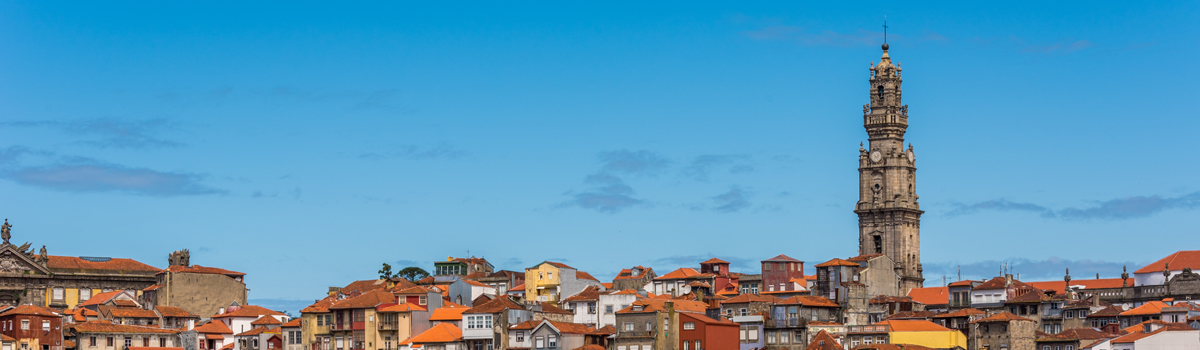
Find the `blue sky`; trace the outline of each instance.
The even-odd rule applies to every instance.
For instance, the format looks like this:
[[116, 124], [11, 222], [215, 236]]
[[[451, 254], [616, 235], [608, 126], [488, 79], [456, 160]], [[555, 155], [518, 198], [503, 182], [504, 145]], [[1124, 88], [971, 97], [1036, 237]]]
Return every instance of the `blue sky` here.
[[811, 264], [856, 253], [857, 145], [865, 140], [860, 107], [867, 102], [867, 67], [880, 59], [881, 21], [887, 15], [892, 57], [905, 68], [904, 96], [912, 117], [908, 137], [918, 156], [918, 191], [923, 203], [923, 258], [929, 285], [961, 266], [969, 277], [993, 276], [1005, 260], [1027, 275], [1058, 280], [1064, 266], [1083, 276], [1116, 277], [1122, 264], [1141, 265], [1193, 244], [1200, 193], [1195, 137], [1198, 69], [1187, 68], [1198, 54], [1197, 2], [1088, 2], [1051, 3], [780, 3], [758, 4], [608, 2], [593, 4], [396, 3], [86, 2], [3, 2], [0, 13], [0, 216], [11, 219], [15, 241], [47, 244], [50, 254], [129, 257], [162, 267], [168, 252], [189, 247], [193, 263], [247, 272], [252, 299], [307, 299], [319, 298], [325, 287], [373, 277], [381, 262], [430, 268], [433, 260], [469, 254], [486, 257], [500, 268], [518, 270], [546, 259], [563, 261], [605, 279], [624, 267], [646, 264], [664, 272], [717, 256], [735, 262], [735, 271], [756, 272], [755, 261], [783, 253]]

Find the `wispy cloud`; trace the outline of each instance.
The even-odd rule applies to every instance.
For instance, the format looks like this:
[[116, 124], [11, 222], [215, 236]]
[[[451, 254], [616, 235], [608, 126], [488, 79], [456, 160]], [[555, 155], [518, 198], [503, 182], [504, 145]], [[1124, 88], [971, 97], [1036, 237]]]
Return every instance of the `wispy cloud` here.
[[1163, 211], [1173, 209], [1193, 209], [1200, 208], [1200, 191], [1174, 197], [1163, 197], [1158, 195], [1146, 196], [1134, 196], [1115, 199], [1099, 202], [1094, 206], [1078, 208], [1067, 208], [1056, 210], [1035, 204], [1014, 202], [1003, 199], [990, 200], [972, 204], [955, 204], [955, 208], [947, 212], [947, 216], [959, 216], [988, 210], [995, 211], [1020, 211], [1036, 213], [1045, 218], [1056, 218], [1068, 220], [1122, 220], [1148, 217]]
[[593, 210], [604, 213], [615, 213], [630, 207], [643, 204], [642, 200], [633, 197], [635, 191], [620, 178], [612, 175], [600, 174], [588, 175], [583, 182], [591, 188], [583, 192], [577, 193], [569, 193], [570, 199], [558, 205], [558, 207], [576, 207]]
[[630, 175], [655, 175], [669, 167], [672, 163], [669, 159], [657, 153], [645, 150], [634, 151], [624, 150], [601, 152], [598, 157], [602, 168], [601, 172], [606, 172]]
[[746, 155], [701, 155], [696, 157], [685, 167], [681, 171], [681, 175], [700, 181], [707, 181], [711, 172], [715, 169], [720, 168], [725, 168], [731, 173], [746, 173], [754, 171], [754, 167], [748, 163], [750, 157]]
[[99, 192], [114, 192], [161, 197], [218, 194], [226, 193], [226, 191], [210, 187], [201, 183], [204, 176], [198, 174], [160, 171], [144, 168], [134, 168], [92, 161], [83, 163], [65, 163], [43, 166], [28, 167], [4, 171], [0, 177], [22, 184], [59, 191], [80, 193]]
[[157, 134], [177, 127], [176, 123], [164, 118], [138, 120], [113, 118], [98, 118], [63, 121], [20, 121], [0, 123], [0, 126], [17, 127], [43, 127], [57, 129], [70, 134], [87, 137], [99, 137], [97, 139], [83, 141], [79, 143], [100, 148], [143, 149], [170, 148], [183, 146], [179, 143], [161, 138]]
[[394, 150], [379, 152], [362, 153], [359, 158], [374, 160], [380, 160], [392, 158], [411, 160], [455, 159], [463, 158], [468, 152], [448, 144], [443, 143], [431, 146], [415, 145], [403, 145]]
[[715, 203], [715, 207], [712, 209], [719, 212], [730, 213], [739, 211], [750, 206], [751, 204], [749, 200], [750, 193], [737, 186], [733, 186], [729, 191], [710, 198]]
[[953, 262], [928, 262], [924, 263], [927, 285], [941, 283], [940, 276], [947, 276], [949, 281], [957, 281], [958, 271], [960, 267], [964, 279], [974, 279], [978, 280], [1001, 276], [1001, 268], [1002, 264], [1009, 266], [1014, 275], [1021, 274], [1021, 278], [1026, 281], [1047, 280], [1062, 280], [1068, 268], [1073, 279], [1094, 279], [1098, 273], [1103, 278], [1111, 278], [1118, 277], [1122, 271], [1123, 265], [1135, 269], [1141, 267], [1145, 262], [1122, 261], [1068, 260], [1054, 257], [1043, 260], [1033, 260], [1025, 258], [1015, 258], [1002, 261], [998, 260], [990, 260], [965, 263]]

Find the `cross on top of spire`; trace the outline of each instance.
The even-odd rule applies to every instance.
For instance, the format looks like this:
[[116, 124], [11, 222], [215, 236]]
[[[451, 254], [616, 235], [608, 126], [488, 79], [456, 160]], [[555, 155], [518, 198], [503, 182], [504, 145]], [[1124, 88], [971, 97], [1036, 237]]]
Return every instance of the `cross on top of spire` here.
[[887, 29], [888, 27], [886, 23], [886, 15], [885, 17], [883, 26], [884, 32], [884, 42], [882, 46], [882, 50], [887, 51], [889, 47], [887, 43]]

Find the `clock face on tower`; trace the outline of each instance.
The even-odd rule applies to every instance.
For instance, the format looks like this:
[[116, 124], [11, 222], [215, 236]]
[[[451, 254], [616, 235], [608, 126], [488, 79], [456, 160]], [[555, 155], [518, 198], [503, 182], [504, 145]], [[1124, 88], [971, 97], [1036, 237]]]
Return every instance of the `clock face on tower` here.
[[877, 150], [870, 152], [870, 158], [873, 162], [877, 162], [881, 160], [882, 156], [881, 152]]

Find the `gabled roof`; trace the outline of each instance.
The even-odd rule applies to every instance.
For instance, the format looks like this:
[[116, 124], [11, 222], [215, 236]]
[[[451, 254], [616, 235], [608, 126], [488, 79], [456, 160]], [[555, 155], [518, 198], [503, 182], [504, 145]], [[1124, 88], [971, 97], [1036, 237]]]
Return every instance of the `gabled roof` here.
[[551, 326], [562, 334], [586, 334], [593, 331], [595, 329], [583, 324], [560, 322], [548, 320], [544, 320], [539, 323], [539, 327], [547, 325]]
[[726, 300], [721, 301], [721, 304], [725, 304], [748, 303], [753, 302], [774, 303], [778, 303], [784, 299], [768, 295], [760, 295], [745, 293], [747, 294], [741, 294]]
[[472, 280], [462, 279], [463, 282], [472, 286], [479, 287], [492, 288], [492, 287], [486, 284], [476, 281]]
[[573, 314], [573, 312], [565, 310], [551, 304], [547, 303], [542, 303], [544, 304], [540, 304], [541, 308], [541, 312], [545, 313], [564, 314]]
[[195, 331], [199, 333], [216, 334], [233, 334], [232, 330], [229, 329], [223, 322], [217, 321], [210, 321], [205, 323], [194, 328]]
[[827, 267], [846, 266], [850, 266], [854, 267], [861, 266], [857, 263], [846, 260], [838, 258], [833, 259], [826, 262], [815, 265], [815, 267]]
[[763, 262], [798, 262], [802, 263], [803, 261], [798, 260], [782, 254], [781, 254], [767, 260], [763, 260]]
[[972, 308], [964, 308], [966, 309], [961, 309], [951, 312], [940, 314], [932, 317], [935, 318], [944, 318], [967, 317], [987, 314], [980, 310]]
[[386, 289], [388, 280], [380, 279], [374, 280], [361, 280], [352, 282], [338, 291], [344, 294], [362, 293], [379, 289]]
[[1170, 306], [1162, 301], [1151, 301], [1142, 305], [1121, 313], [1121, 316], [1150, 315], [1157, 315], [1162, 313], [1162, 308]]
[[427, 294], [433, 292], [428, 288], [424, 286], [412, 286], [414, 287], [407, 288], [393, 292], [396, 294]]
[[451, 308], [441, 307], [443, 308], [438, 308], [433, 311], [429, 319], [431, 321], [461, 321], [463, 312], [470, 309], [464, 308]]
[[926, 320], [885, 320], [874, 324], [877, 325], [887, 325], [890, 332], [907, 332], [930, 331], [950, 331], [951, 329], [942, 326]]
[[656, 278], [654, 279], [656, 280], [681, 279], [695, 277], [701, 275], [699, 272], [694, 269], [690, 268], [681, 268]]
[[284, 323], [272, 316], [265, 315], [252, 322], [251, 321], [251, 325], [257, 326], [262, 325], [280, 325]]
[[701, 264], [731, 264], [728, 262], [714, 257], [710, 259], [700, 263]]
[[51, 309], [44, 307], [26, 304], [24, 305], [19, 305], [0, 314], [0, 316], [21, 315], [25, 315], [47, 317], [59, 317], [62, 315]]
[[825, 330], [822, 329], [814, 336], [812, 340], [804, 350], [843, 350], [842, 346]]
[[599, 296], [601, 293], [598, 287], [592, 286], [587, 286], [584, 290], [577, 294], [563, 300], [565, 302], [592, 301], [598, 300]]
[[154, 306], [162, 316], [167, 317], [179, 317], [194, 318], [198, 318], [199, 316], [191, 313], [181, 308], [170, 306]]
[[147, 310], [135, 307], [118, 307], [100, 306], [99, 308], [104, 311], [112, 317], [129, 318], [158, 318], [158, 314], [151, 310]]
[[923, 288], [912, 288], [907, 295], [915, 301], [927, 305], [943, 305], [949, 303], [949, 294], [948, 287], [927, 287]]
[[99, 305], [105, 303], [114, 298], [124, 293], [124, 290], [116, 290], [108, 292], [104, 292], [94, 295], [86, 301], [78, 306], [86, 306]]
[[280, 326], [282, 327], [290, 328], [301, 327], [302, 323], [302, 319], [300, 318], [294, 318], [283, 324]]
[[245, 305], [234, 311], [228, 311], [222, 314], [212, 316], [212, 318], [239, 317], [253, 317], [257, 319], [263, 315], [285, 316], [285, 314], [258, 306], [254, 305]]
[[509, 327], [510, 330], [531, 330], [541, 323], [541, 321], [535, 321], [531, 320], [529, 321], [525, 321], [515, 325]]
[[548, 264], [552, 265], [556, 267], [563, 268], [574, 269], [576, 269], [572, 267], [563, 263], [547, 261], [543, 261], [543, 262], [536, 264], [532, 267], [530, 268], [536, 268], [536, 267], [544, 264]]
[[885, 316], [884, 320], [901, 319], [930, 319], [936, 317], [938, 314], [932, 311], [902, 311], [886, 317]]
[[793, 296], [779, 301], [778, 304], [799, 304], [804, 306], [817, 307], [839, 307], [839, 305], [829, 299], [822, 296], [798, 295], [800, 296]]
[[[631, 313], [666, 312], [667, 310], [665, 303], [669, 302], [673, 302], [674, 308], [677, 312], [685, 312], [704, 313], [707, 309], [707, 303], [698, 301], [684, 300], [672, 300], [648, 298], [638, 300], [628, 307], [617, 311], [618, 314]], [[638, 306], [642, 307], [642, 311], [632, 311]]]
[[383, 304], [396, 303], [396, 298], [392, 293], [382, 289], [375, 289], [356, 296], [338, 301], [329, 306], [329, 310], [340, 309], [357, 309], [374, 308]]
[[612, 335], [616, 333], [616, 331], [613, 325], [606, 325], [606, 326], [599, 328], [587, 333], [589, 335]]
[[1173, 271], [1183, 270], [1185, 268], [1189, 268], [1195, 271], [1200, 270], [1200, 250], [1193, 250], [1191, 251], [1178, 251], [1167, 256], [1157, 261], [1135, 271], [1135, 273], [1160, 273], [1169, 267]]
[[334, 303], [338, 301], [335, 296], [328, 296], [324, 298], [319, 300], [305, 308], [300, 311], [302, 313], [325, 313], [329, 312], [329, 307]]
[[981, 319], [970, 322], [972, 323], [995, 322], [1007, 322], [1016, 320], [1031, 321], [1032, 320], [1018, 316], [1007, 311], [1006, 311]]
[[384, 304], [376, 307], [376, 311], [385, 313], [400, 312], [425, 311], [427, 310], [426, 308], [412, 303], [402, 303], [398, 304]]
[[465, 314], [492, 314], [501, 312], [505, 310], [526, 310], [523, 306], [513, 301], [507, 297], [499, 297], [490, 301], [489, 301], [476, 306], [463, 312]]
[[123, 258], [113, 258], [102, 261], [104, 259], [94, 259], [86, 260], [80, 257], [57, 256], [49, 255], [47, 261], [47, 267], [51, 269], [66, 270], [90, 270], [127, 272], [159, 272], [158, 268], [131, 259]]
[[[622, 269], [613, 280], [632, 279], [640, 279], [653, 272], [653, 268], [645, 267], [639, 265], [629, 269]], [[639, 269], [642, 271], [637, 276], [633, 276], [632, 271], [634, 269]]]
[[1087, 327], [1081, 327], [1077, 328], [1071, 328], [1050, 336], [1037, 339], [1038, 342], [1047, 341], [1070, 341], [1088, 339], [1106, 339], [1114, 336], [1114, 335], [1101, 331], [1095, 328]]
[[1122, 307], [1115, 305], [1110, 305], [1095, 312], [1089, 314], [1086, 316], [1090, 318], [1097, 317], [1114, 317], [1119, 315], [1125, 311]]
[[586, 272], [582, 271], [576, 271], [576, 277], [577, 279], [586, 280], [591, 280], [599, 282], [599, 280], [594, 277]]
[[949, 287], [970, 286], [974, 283], [982, 283], [982, 281], [968, 280], [962, 280], [960, 281], [952, 282], [948, 284]]
[[158, 272], [159, 275], [167, 272], [178, 273], [218, 274], [225, 275], [233, 277], [244, 276], [245, 273], [212, 267], [208, 267], [197, 265], [184, 266], [178, 265], [173, 265], [165, 269]]
[[458, 341], [462, 339], [462, 330], [449, 323], [439, 323], [426, 331], [409, 339], [408, 341], [414, 344], [435, 343], [445, 343]]
[[114, 324], [108, 321], [103, 321], [95, 320], [82, 323], [78, 323], [73, 326], [78, 333], [121, 333], [144, 334], [174, 334], [179, 332], [177, 330], [165, 329], [154, 327], [127, 325], [122, 325]]

